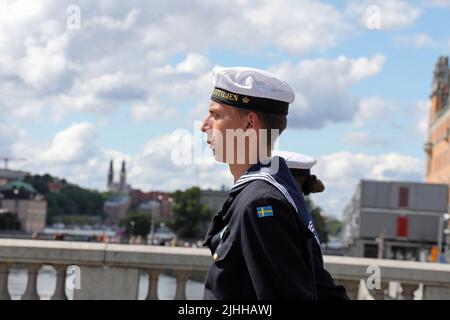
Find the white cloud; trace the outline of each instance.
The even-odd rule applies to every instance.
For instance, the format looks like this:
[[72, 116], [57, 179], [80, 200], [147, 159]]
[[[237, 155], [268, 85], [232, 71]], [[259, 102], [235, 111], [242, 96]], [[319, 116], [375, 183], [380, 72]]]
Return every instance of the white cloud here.
[[394, 37], [394, 41], [397, 43], [402, 44], [407, 44], [412, 45], [417, 48], [434, 47], [438, 47], [440, 46], [439, 42], [431, 38], [431, 36], [425, 33], [416, 33], [418, 34], [408, 35], [398, 36]]
[[56, 134], [49, 149], [48, 149], [39, 156], [44, 162], [62, 164], [81, 163], [79, 162], [85, 163], [90, 157], [95, 156], [96, 151], [96, 140], [98, 135], [93, 125], [85, 122], [83, 123], [76, 123], [64, 130]]
[[428, 7], [450, 7], [450, 0], [422, 0], [421, 3], [423, 6]]
[[347, 133], [344, 138], [348, 143], [354, 146], [360, 147], [381, 146], [379, 145], [385, 146], [390, 142], [386, 140], [378, 138], [368, 132], [364, 131], [352, 131], [354, 132]]
[[64, 51], [66, 50], [68, 39], [66, 35], [49, 38], [43, 46], [35, 43], [34, 39], [30, 39], [26, 48], [26, 53], [19, 63], [19, 72], [23, 80], [28, 84], [37, 89], [43, 89], [48, 90], [48, 86], [56, 86], [63, 76], [64, 78], [69, 70], [69, 63], [66, 58]]
[[385, 99], [377, 96], [373, 96], [364, 99], [360, 101], [357, 112], [355, 114], [353, 119], [355, 127], [360, 127], [364, 126], [367, 122], [372, 121], [384, 121], [392, 117], [393, 113], [398, 107], [398, 103], [392, 100]]
[[26, 21], [40, 14], [45, 6], [47, 1], [43, 1], [30, 3], [29, 1], [25, 0], [19, 0], [15, 1], [2, 1], [0, 4], [0, 21], [5, 24], [9, 25]]
[[413, 106], [413, 111], [416, 115], [418, 120], [417, 123], [416, 127], [416, 131], [420, 137], [422, 137], [424, 141], [427, 139], [428, 131], [429, 119], [430, 101], [424, 100], [423, 100], [416, 102]]
[[24, 130], [17, 127], [3, 122], [4, 123], [0, 123], [0, 157], [12, 157], [13, 153], [12, 147], [15, 141], [23, 138], [26, 134]]
[[204, 120], [208, 113], [208, 101], [204, 101], [206, 102], [202, 102], [191, 108], [188, 113], [190, 121], [191, 120], [196, 121], [200, 121]]
[[367, 19], [371, 18], [367, 13], [368, 6], [375, 6], [379, 7], [381, 27], [382, 30], [388, 30], [406, 27], [412, 25], [420, 15], [422, 11], [421, 8], [402, 0], [369, 0], [359, 1], [354, 0], [347, 2], [347, 14], [351, 17], [355, 18], [361, 27], [367, 28]]
[[184, 73], [188, 73], [201, 74], [205, 72], [209, 72], [211, 70], [211, 66], [207, 58], [200, 54], [191, 53], [186, 56], [185, 60], [176, 65], [175, 69], [177, 72]]
[[[244, 12], [243, 21], [240, 21], [227, 32], [230, 36], [250, 30], [259, 37], [263, 36], [267, 39], [271, 39], [282, 48], [298, 54], [302, 54], [312, 50], [319, 50], [328, 48], [334, 46], [342, 35], [350, 31], [350, 26], [347, 24], [342, 15], [335, 7], [322, 3], [310, 1], [300, 1], [260, 1], [259, 5], [252, 2], [248, 2], [249, 6]], [[225, 29], [220, 29], [226, 36]]]
[[157, 105], [154, 101], [149, 100], [147, 104], [143, 105], [136, 105], [132, 107], [132, 115], [135, 121], [142, 122], [165, 119], [175, 117], [177, 113], [176, 109]]
[[350, 92], [351, 86], [380, 72], [386, 59], [383, 55], [378, 54], [370, 58], [365, 57], [353, 59], [342, 56], [332, 59], [325, 59], [305, 60], [295, 65], [288, 62], [270, 68], [270, 70], [288, 82], [293, 88], [296, 94], [296, 99], [290, 108], [289, 126], [300, 128], [320, 128], [328, 122], [339, 122], [351, 120], [358, 109], [358, 98], [353, 96]]
[[131, 103], [135, 101], [141, 101], [147, 98], [147, 96], [141, 76], [134, 74], [125, 74], [119, 71], [114, 73], [107, 73], [87, 79], [77, 79], [72, 87], [70, 91], [59, 94], [47, 99], [52, 106], [52, 117], [59, 119], [74, 112], [85, 112], [103, 115], [113, 112], [117, 109], [122, 102], [127, 101]]
[[[80, 2], [81, 30], [67, 30], [66, 25], [68, 1], [44, 1], [31, 5], [24, 1], [4, 1], [0, 6], [0, 85], [8, 99], [5, 110], [15, 110], [23, 105], [33, 105], [34, 113], [28, 117], [35, 120], [37, 113], [57, 121], [73, 113], [85, 112], [102, 114], [114, 112], [119, 104], [144, 105], [150, 96], [159, 105], [169, 104], [194, 105], [210, 91], [210, 70], [212, 65], [204, 54], [210, 48], [224, 48], [242, 53], [257, 52], [261, 49], [276, 47], [283, 51], [298, 54], [329, 48], [333, 46], [350, 31], [350, 27], [338, 9], [331, 5], [307, 0], [285, 0], [278, 2], [263, 0], [252, 1], [234, 0], [230, 2], [196, 0], [188, 4], [182, 1], [158, 2]], [[27, 107], [9, 116], [24, 117], [31, 108]], [[184, 56], [185, 60], [177, 64], [171, 63], [174, 55]], [[99, 87], [108, 80], [115, 80], [108, 89]], [[119, 75], [120, 79], [104, 78]]]
[[312, 169], [312, 173], [317, 175], [325, 184], [326, 188], [325, 192], [321, 194], [314, 194], [312, 197], [314, 202], [323, 207], [326, 213], [341, 217], [343, 208], [348, 203], [355, 191], [356, 186], [361, 179], [391, 180], [402, 181], [422, 181], [425, 169], [423, 160], [417, 158], [396, 153], [383, 154], [379, 155], [370, 155], [361, 153], [340, 152], [318, 157], [318, 164]]

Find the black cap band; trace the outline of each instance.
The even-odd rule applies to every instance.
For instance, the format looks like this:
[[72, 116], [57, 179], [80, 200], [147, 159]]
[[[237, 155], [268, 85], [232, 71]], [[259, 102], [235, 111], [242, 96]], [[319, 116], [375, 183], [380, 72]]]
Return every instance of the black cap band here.
[[287, 115], [288, 111], [289, 103], [282, 101], [267, 98], [263, 98], [243, 95], [235, 93], [215, 87], [213, 93], [210, 99], [218, 103], [222, 103], [236, 107], [260, 112], [281, 115]]
[[294, 177], [301, 176], [306, 176], [310, 175], [310, 169], [303, 169], [293, 168], [289, 168], [289, 169], [291, 173]]

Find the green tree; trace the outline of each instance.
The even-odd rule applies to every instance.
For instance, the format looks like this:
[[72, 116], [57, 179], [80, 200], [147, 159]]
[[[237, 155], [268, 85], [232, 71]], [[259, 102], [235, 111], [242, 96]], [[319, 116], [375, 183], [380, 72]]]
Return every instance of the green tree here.
[[49, 174], [45, 174], [43, 175], [28, 175], [24, 178], [24, 182], [31, 184], [39, 194], [46, 195], [49, 193], [48, 183], [54, 181], [55, 179], [51, 176]]
[[329, 233], [330, 236], [338, 237], [340, 235], [343, 226], [342, 221], [335, 219], [327, 219], [327, 229]]
[[76, 186], [69, 185], [57, 192], [52, 192], [47, 195], [48, 208], [47, 215], [47, 221], [51, 223], [54, 217], [64, 215], [77, 215], [100, 216], [103, 214], [103, 206], [105, 199], [103, 195], [96, 191], [87, 190]]
[[205, 205], [201, 204], [200, 199], [200, 189], [197, 187], [193, 187], [184, 191], [177, 191], [171, 194], [171, 196], [174, 200], [174, 205], [172, 210], [175, 218], [169, 223], [169, 227], [171, 227], [180, 238], [203, 238], [206, 232], [208, 224], [211, 218], [211, 210]]
[[319, 238], [322, 243], [327, 243], [329, 239], [328, 236], [329, 235], [327, 227], [326, 221], [322, 215], [321, 216], [322, 209], [314, 204], [312, 200], [308, 197], [309, 196], [305, 197], [307, 207], [308, 207], [312, 215], [313, 220], [316, 227]]
[[[88, 223], [89, 219], [75, 218], [71, 219], [66, 216], [94, 216], [99, 217], [103, 215], [103, 206], [105, 201], [110, 194], [86, 189], [80, 187], [69, 183], [64, 179], [59, 179], [48, 174], [42, 175], [29, 175], [25, 177], [24, 181], [31, 184], [40, 194], [44, 195], [47, 201], [47, 223], [53, 223], [59, 221], [67, 221], [79, 222], [84, 221]], [[61, 190], [57, 192], [50, 192], [48, 185], [49, 182], [54, 182], [57, 181], [63, 185]], [[55, 217], [60, 217], [60, 219], [55, 219]]]
[[119, 226], [125, 229], [125, 234], [130, 235], [139, 235], [146, 238], [150, 231], [150, 227], [151, 221], [150, 217], [148, 213], [136, 212], [129, 212], [126, 217], [119, 222]]

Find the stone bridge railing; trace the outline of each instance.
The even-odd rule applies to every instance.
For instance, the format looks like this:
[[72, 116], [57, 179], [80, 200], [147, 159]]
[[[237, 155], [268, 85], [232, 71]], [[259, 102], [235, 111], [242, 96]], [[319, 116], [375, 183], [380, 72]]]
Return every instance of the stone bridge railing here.
[[[212, 260], [208, 249], [98, 243], [30, 240], [0, 239], [0, 300], [12, 298], [8, 286], [8, 278], [15, 265], [19, 264], [27, 268], [26, 288], [21, 299], [40, 299], [37, 288], [39, 270], [50, 265], [56, 270], [56, 286], [51, 299], [67, 299], [66, 290], [67, 267], [77, 265], [73, 299], [137, 299], [141, 271], [148, 273], [148, 290], [147, 299], [158, 299], [158, 280], [161, 273], [168, 271], [176, 278], [176, 286], [175, 299], [186, 299], [186, 282], [194, 274], [202, 280]], [[416, 291], [416, 298], [427, 299], [450, 299], [450, 265], [444, 264], [331, 256], [324, 256], [326, 267], [336, 280], [345, 286], [352, 299], [363, 298], [386, 299], [413, 299]], [[379, 273], [379, 286], [368, 291], [365, 283], [377, 284], [373, 277]], [[396, 294], [388, 294], [394, 283]]]

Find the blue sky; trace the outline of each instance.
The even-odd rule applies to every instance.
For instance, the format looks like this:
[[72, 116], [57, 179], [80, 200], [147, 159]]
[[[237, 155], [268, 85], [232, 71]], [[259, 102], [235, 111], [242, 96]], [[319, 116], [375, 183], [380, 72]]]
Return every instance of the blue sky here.
[[[194, 122], [205, 114], [211, 91], [210, 73], [213, 66], [248, 66], [270, 70], [291, 84], [296, 93], [296, 101], [291, 106], [288, 129], [280, 138], [280, 148], [312, 155], [319, 160], [314, 171], [327, 185], [326, 192], [313, 198], [329, 214], [340, 216], [360, 179], [393, 179], [423, 181], [425, 168], [423, 145], [426, 139], [428, 104], [434, 65], [439, 57], [450, 53], [450, 0], [420, 1], [302, 1], [234, 0], [227, 4], [216, 1], [154, 1], [145, 4], [139, 1], [118, 2], [102, 1], [49, 1], [32, 4], [28, 1], [2, 1], [0, 8], [0, 110], [0, 156], [27, 158], [21, 162], [11, 162], [9, 167], [39, 173], [48, 172], [87, 187], [104, 190], [109, 159], [115, 159], [117, 171], [122, 159], [127, 159], [130, 185], [147, 190], [172, 190], [188, 188], [197, 180], [204, 189], [233, 185], [226, 166], [217, 164], [176, 166], [169, 158], [181, 142], [171, 134], [180, 127], [194, 132]], [[374, 4], [380, 11], [381, 29], [367, 29], [367, 8]], [[74, 3], [81, 12], [79, 28], [67, 28], [68, 7]]]

